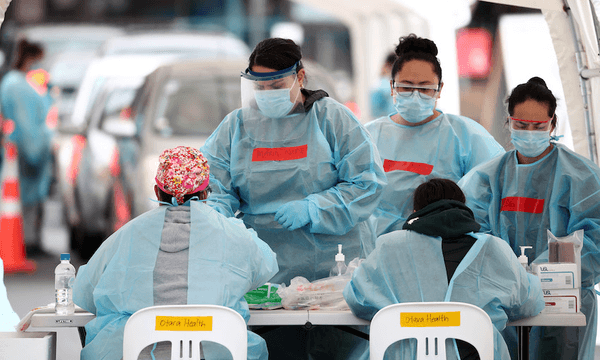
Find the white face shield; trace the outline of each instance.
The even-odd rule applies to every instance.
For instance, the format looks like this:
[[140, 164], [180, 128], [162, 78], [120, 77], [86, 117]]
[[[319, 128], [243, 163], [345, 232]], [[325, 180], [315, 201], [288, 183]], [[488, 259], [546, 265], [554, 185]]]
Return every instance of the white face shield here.
[[300, 89], [297, 78], [297, 68], [300, 63], [297, 63], [290, 68], [268, 73], [254, 72], [247, 68], [241, 75], [241, 84], [242, 108], [245, 110], [258, 109], [263, 116], [274, 119], [286, 117], [287, 115], [300, 113], [304, 111]]

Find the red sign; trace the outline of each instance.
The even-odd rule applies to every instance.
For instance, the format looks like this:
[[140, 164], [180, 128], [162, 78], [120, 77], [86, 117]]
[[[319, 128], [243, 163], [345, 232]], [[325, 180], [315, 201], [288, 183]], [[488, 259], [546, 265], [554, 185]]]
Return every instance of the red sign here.
[[544, 203], [545, 199], [538, 199], [522, 197], [507, 197], [502, 199], [501, 206], [501, 211], [508, 211], [519, 212], [534, 213], [538, 214], [543, 212]]
[[283, 161], [294, 160], [308, 157], [307, 156], [307, 145], [303, 145], [301, 146], [291, 147], [269, 148], [257, 148], [253, 150], [252, 159], [253, 162], [264, 161]]
[[398, 170], [402, 171], [406, 171], [416, 173], [422, 175], [430, 175], [433, 169], [433, 165], [431, 165], [424, 163], [411, 162], [401, 161], [396, 161], [385, 159], [383, 164], [385, 172], [389, 172]]

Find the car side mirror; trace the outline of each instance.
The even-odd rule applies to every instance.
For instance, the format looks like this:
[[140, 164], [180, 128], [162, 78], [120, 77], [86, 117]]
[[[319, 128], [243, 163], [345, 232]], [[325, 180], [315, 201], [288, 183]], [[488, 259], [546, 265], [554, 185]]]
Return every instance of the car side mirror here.
[[137, 131], [135, 123], [130, 119], [124, 119], [118, 116], [116, 117], [110, 117], [104, 120], [102, 126], [103, 131], [114, 136], [121, 137], [134, 137]]

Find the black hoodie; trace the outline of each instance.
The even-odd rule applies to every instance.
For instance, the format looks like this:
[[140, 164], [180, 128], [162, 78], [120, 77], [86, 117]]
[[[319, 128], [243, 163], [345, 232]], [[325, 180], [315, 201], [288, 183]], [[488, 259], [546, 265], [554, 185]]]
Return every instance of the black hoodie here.
[[448, 279], [450, 281], [457, 267], [476, 240], [475, 238], [465, 234], [478, 231], [481, 227], [474, 219], [473, 212], [464, 204], [458, 201], [452, 200], [441, 200], [428, 205], [422, 209], [410, 215], [402, 228], [406, 230], [411, 230], [429, 236], [442, 238], [442, 248]]

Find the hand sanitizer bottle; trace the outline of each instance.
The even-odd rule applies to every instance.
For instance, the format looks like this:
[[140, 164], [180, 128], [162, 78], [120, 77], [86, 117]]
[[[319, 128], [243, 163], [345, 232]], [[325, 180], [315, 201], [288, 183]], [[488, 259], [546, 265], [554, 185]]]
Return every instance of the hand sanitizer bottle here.
[[530, 273], [531, 271], [531, 269], [528, 263], [528, 258], [525, 254], [525, 249], [532, 249], [532, 246], [520, 246], [521, 251], [521, 255], [518, 258], [519, 261], [526, 271]]
[[343, 275], [346, 271], [347, 267], [345, 263], [345, 257], [343, 253], [342, 252], [342, 244], [338, 244], [338, 254], [335, 255], [335, 259], [336, 263], [333, 267], [330, 272], [330, 277], [335, 276], [339, 276]]

